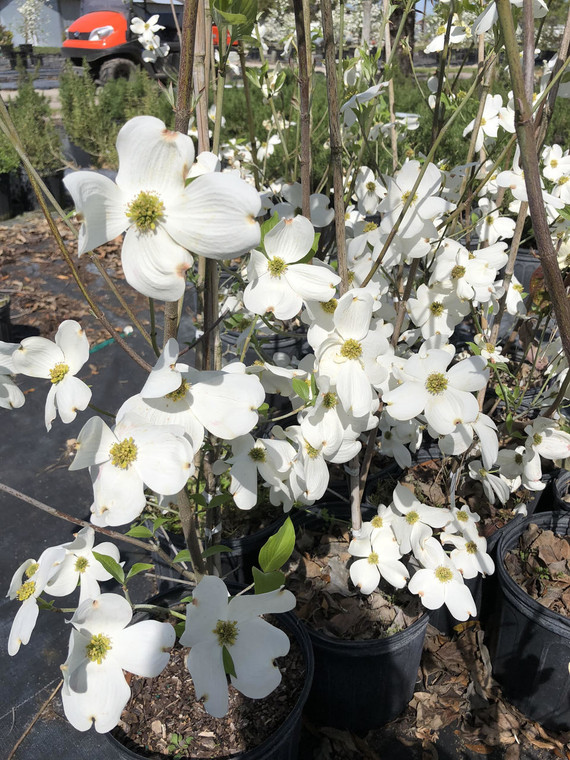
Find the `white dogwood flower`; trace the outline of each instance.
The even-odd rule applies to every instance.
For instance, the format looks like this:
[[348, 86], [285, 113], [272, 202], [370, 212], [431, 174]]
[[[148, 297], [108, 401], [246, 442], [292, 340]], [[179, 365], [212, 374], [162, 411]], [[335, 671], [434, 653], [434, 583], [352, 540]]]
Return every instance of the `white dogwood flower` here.
[[349, 569], [351, 579], [355, 586], [359, 587], [361, 592], [366, 595], [372, 593], [377, 587], [381, 578], [385, 578], [394, 588], [403, 588], [406, 584], [409, 574], [405, 566], [400, 560], [402, 556], [395, 536], [388, 524], [384, 524], [383, 518], [380, 513], [370, 522], [364, 522], [358, 536], [351, 540], [348, 551], [352, 556], [360, 558], [353, 562]]
[[65, 596], [73, 592], [80, 582], [80, 589], [79, 605], [87, 599], [94, 599], [100, 595], [99, 582], [111, 580], [112, 576], [93, 555], [93, 551], [110, 557], [118, 563], [120, 559], [120, 553], [118, 548], [110, 542], [103, 542], [94, 546], [95, 534], [93, 528], [85, 527], [78, 532], [74, 540], [61, 546], [65, 551], [65, 556], [58, 568], [56, 573], [49, 581], [45, 589], [46, 593], [56, 597]]
[[21, 645], [28, 644], [39, 613], [37, 598], [41, 595], [50, 579], [58, 570], [65, 556], [65, 549], [60, 546], [47, 548], [40, 556], [38, 560], [28, 559], [17, 569], [12, 578], [7, 595], [12, 600], [16, 599], [22, 603], [13, 621], [8, 639], [8, 653], [12, 656], [17, 654]]
[[25, 396], [12, 379], [11, 375], [16, 374], [12, 357], [19, 344], [13, 344], [0, 341], [0, 408], [9, 409], [14, 409], [19, 408], [25, 403]]
[[258, 421], [258, 408], [263, 404], [265, 393], [259, 377], [245, 373], [245, 365], [239, 362], [230, 363], [221, 371], [200, 371], [178, 362], [179, 346], [175, 339], [170, 339], [149, 375], [140, 393], [127, 400], [117, 412], [117, 422], [127, 415], [137, 415], [153, 425], [174, 425], [182, 427], [194, 451], [202, 445], [205, 429], [217, 437], [230, 440], [250, 432]]
[[144, 491], [145, 485], [160, 495], [173, 495], [180, 491], [194, 471], [193, 451], [181, 427], [173, 425], [156, 426], [135, 415], [124, 415], [112, 430], [98, 417], [91, 418], [78, 434], [77, 453], [69, 469], [76, 470], [89, 467], [94, 489], [94, 502], [92, 506], [92, 522], [97, 525], [122, 525], [132, 521], [141, 513], [146, 503]]
[[192, 603], [187, 606], [186, 628], [180, 639], [182, 646], [191, 647], [186, 663], [194, 684], [197, 699], [203, 699], [207, 712], [215, 717], [224, 717], [228, 708], [228, 684], [223, 658], [224, 648], [230, 654], [236, 674], [231, 676], [231, 684], [245, 696], [255, 699], [264, 698], [280, 684], [281, 674], [274, 660], [288, 653], [290, 644], [287, 635], [261, 618], [262, 614], [283, 612], [293, 609], [296, 600], [291, 592], [283, 589], [256, 595], [239, 595], [228, 601], [228, 592], [223, 580], [213, 576], [204, 576], [194, 591]]
[[488, 379], [489, 370], [485, 368], [486, 361], [480, 357], [470, 357], [459, 362], [448, 370], [452, 357], [448, 351], [433, 349], [413, 355], [407, 362], [401, 373], [401, 385], [383, 395], [383, 400], [390, 415], [397, 420], [411, 419], [419, 414], [424, 413], [429, 425], [440, 435], [450, 434], [460, 422], [475, 420], [480, 410], [476, 399], [471, 393], [485, 387]]
[[175, 630], [169, 623], [146, 619], [131, 626], [132, 608], [125, 598], [115, 594], [103, 594], [94, 600], [88, 599], [79, 606], [70, 621], [73, 628], [70, 639], [68, 656], [62, 668], [64, 683], [62, 690], [62, 700], [66, 717], [78, 731], [88, 731], [94, 723], [97, 732], [104, 733], [115, 727], [130, 696], [130, 689], [122, 670], [144, 677], [157, 677], [167, 664], [170, 656], [170, 649], [175, 641]]
[[78, 411], [86, 409], [91, 399], [91, 389], [75, 376], [83, 366], [89, 357], [89, 342], [80, 324], [73, 320], [66, 320], [60, 324], [54, 339], [55, 343], [43, 337], [33, 336], [24, 339], [17, 350], [12, 355], [13, 366], [16, 371], [31, 377], [50, 379], [52, 384], [46, 400], [45, 415], [45, 427], [49, 430], [58, 412], [63, 423], [69, 423], [74, 420]]
[[116, 183], [104, 175], [86, 171], [73, 172], [67, 175], [64, 182], [73, 199], [82, 222], [79, 234], [79, 254], [92, 250], [126, 231], [122, 249], [122, 264], [127, 282], [144, 295], [167, 301], [176, 301], [184, 294], [186, 273], [194, 261], [189, 252], [216, 259], [225, 259], [240, 255], [258, 245], [261, 231], [255, 219], [260, 208], [259, 196], [255, 189], [232, 174], [214, 172], [202, 175], [186, 184], [186, 178], [194, 161], [194, 146], [189, 136], [167, 130], [163, 122], [153, 116], [136, 116], [123, 126], [117, 137], [119, 168]]
[[323, 265], [300, 263], [310, 250], [314, 241], [314, 229], [312, 223], [302, 215], [290, 219], [281, 221], [265, 235], [264, 242], [267, 257], [257, 250], [252, 252], [248, 266], [248, 275], [249, 283], [244, 292], [244, 305], [255, 314], [264, 314], [269, 310], [279, 319], [291, 319], [301, 310], [304, 300], [315, 301], [328, 301], [334, 297], [336, 285], [340, 282], [340, 277], [329, 268]]
[[469, 588], [465, 585], [462, 575], [448, 556], [439, 542], [434, 538], [429, 538], [429, 551], [424, 552], [424, 559], [428, 566], [420, 569], [413, 575], [408, 584], [410, 592], [419, 595], [423, 606], [430, 610], [438, 609], [445, 604], [452, 616], [458, 620], [463, 621], [476, 614], [476, 606]]
[[494, 561], [487, 552], [487, 542], [484, 537], [474, 536], [466, 537], [444, 532], [440, 535], [440, 539], [443, 544], [451, 544], [455, 546], [450, 555], [450, 559], [460, 572], [464, 578], [468, 579], [475, 578], [478, 574], [485, 575], [489, 575], [493, 574], [495, 567]]

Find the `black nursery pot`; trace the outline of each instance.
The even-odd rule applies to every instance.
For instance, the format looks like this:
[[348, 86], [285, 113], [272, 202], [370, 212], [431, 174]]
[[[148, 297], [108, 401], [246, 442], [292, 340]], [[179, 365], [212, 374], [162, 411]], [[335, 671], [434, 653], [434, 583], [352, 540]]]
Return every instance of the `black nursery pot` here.
[[384, 639], [347, 641], [334, 638], [310, 629], [309, 636], [312, 643], [315, 660], [315, 677], [306, 708], [307, 716], [317, 723], [362, 734], [384, 725], [402, 713], [413, 695], [429, 616], [424, 614], [408, 628]]
[[[305, 628], [291, 611], [274, 615], [290, 637], [296, 640], [302, 652], [305, 668], [305, 682], [296, 703], [279, 728], [260, 745], [243, 753], [235, 754], [225, 757], [243, 760], [297, 760], [302, 722], [302, 713], [309, 694], [314, 672], [314, 659], [310, 641]], [[104, 735], [113, 746], [119, 757], [137, 760], [147, 760], [148, 754], [142, 754], [124, 744], [110, 732]], [[178, 586], [149, 600], [152, 604], [170, 604], [189, 594], [188, 588]], [[237, 593], [236, 589], [229, 584], [231, 593]]]
[[558, 731], [570, 731], [570, 679], [568, 667], [570, 660], [570, 619], [544, 607], [526, 593], [509, 575], [504, 564], [506, 553], [516, 547], [520, 536], [531, 522], [537, 524], [540, 528], [564, 535], [570, 533], [570, 513], [549, 512], [514, 522], [503, 529], [497, 549], [497, 568], [499, 591], [497, 602], [495, 639], [491, 647], [491, 657], [494, 676], [501, 686], [506, 698], [527, 716], [539, 722], [547, 729]]
[[[305, 711], [310, 720], [316, 723], [362, 734], [384, 725], [402, 713], [413, 695], [429, 616], [424, 614], [408, 628], [385, 638], [369, 640], [343, 640], [312, 629], [306, 624], [315, 657], [315, 676]], [[349, 511], [344, 501], [320, 504], [328, 514], [343, 520], [349, 520]], [[324, 521], [316, 514], [304, 519], [304, 525], [314, 530]], [[376, 513], [375, 507], [363, 504], [363, 520], [370, 520]]]
[[550, 508], [553, 510], [560, 510], [569, 514], [570, 514], [570, 503], [563, 498], [570, 492], [570, 472], [566, 470], [560, 470], [556, 476], [552, 481], [552, 487], [550, 493], [551, 504]]

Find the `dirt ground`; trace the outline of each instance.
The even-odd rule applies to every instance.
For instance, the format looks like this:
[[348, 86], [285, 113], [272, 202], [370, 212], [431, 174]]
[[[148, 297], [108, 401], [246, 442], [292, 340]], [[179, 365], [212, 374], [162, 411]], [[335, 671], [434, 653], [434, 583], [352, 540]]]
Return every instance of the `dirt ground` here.
[[[366, 759], [370, 760], [406, 758], [425, 760], [488, 757], [492, 760], [546, 760], [550, 758], [570, 759], [570, 735], [552, 736], [503, 700], [499, 687], [492, 678], [489, 656], [479, 623], [466, 624], [450, 639], [430, 627], [414, 698], [401, 718], [363, 738], [333, 728], [320, 729], [307, 723], [304, 728], [301, 755], [302, 760]], [[77, 319], [85, 326], [91, 344], [100, 344], [110, 337], [83, 299], [66, 263], [62, 259], [45, 221], [38, 211], [0, 224], [0, 295], [9, 295], [11, 301], [12, 341], [18, 341], [28, 335], [34, 334], [52, 338], [62, 319]], [[88, 256], [77, 258], [74, 234], [61, 220], [57, 226], [85, 283], [101, 302], [113, 327], [120, 332], [130, 322], [114, 295], [109, 292], [95, 266], [95, 259]], [[114, 285], [137, 314], [144, 314], [148, 301], [123, 284], [120, 262], [120, 240], [101, 247], [96, 256]], [[142, 322], [148, 330], [148, 319]]]

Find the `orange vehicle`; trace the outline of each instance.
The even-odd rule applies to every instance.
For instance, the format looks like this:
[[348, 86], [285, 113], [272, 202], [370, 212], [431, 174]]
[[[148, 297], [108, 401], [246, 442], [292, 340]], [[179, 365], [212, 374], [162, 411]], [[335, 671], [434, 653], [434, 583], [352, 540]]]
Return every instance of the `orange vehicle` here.
[[[143, 48], [130, 30], [131, 20], [137, 16], [145, 20], [158, 13], [158, 23], [164, 27], [159, 38], [170, 47], [168, 62], [174, 66], [178, 65], [179, 51], [179, 42], [170, 0], [153, 0], [149, 2], [133, 2], [126, 4], [121, 0], [82, 0], [81, 7], [82, 15], [69, 26], [62, 47], [63, 56], [70, 59], [74, 65], [81, 66], [84, 60], [88, 63], [93, 77], [102, 83], [119, 78], [128, 78], [139, 68], [144, 68], [153, 76], [160, 76], [164, 59], [159, 58], [156, 63], [145, 63], [142, 58]], [[182, 24], [183, 3], [178, 0], [174, 0], [178, 23]], [[219, 36], [217, 26], [212, 27], [214, 46], [219, 44]]]

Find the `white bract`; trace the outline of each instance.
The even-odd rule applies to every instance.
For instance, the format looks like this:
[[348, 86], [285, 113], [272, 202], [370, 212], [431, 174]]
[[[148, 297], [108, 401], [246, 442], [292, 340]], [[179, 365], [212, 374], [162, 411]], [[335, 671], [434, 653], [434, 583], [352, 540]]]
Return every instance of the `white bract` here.
[[390, 527], [391, 512], [385, 508], [379, 508], [379, 514], [370, 522], [364, 522], [359, 535], [351, 540], [348, 551], [352, 556], [360, 558], [352, 563], [349, 570], [352, 582], [358, 587], [362, 593], [367, 595], [373, 592], [377, 587], [381, 578], [385, 578], [394, 588], [403, 588], [406, 584], [409, 574], [404, 564], [400, 562], [401, 556], [397, 540]]
[[117, 138], [119, 169], [115, 183], [104, 175], [83, 171], [68, 174], [64, 182], [73, 199], [82, 222], [79, 234], [79, 254], [92, 250], [126, 231], [122, 249], [122, 264], [127, 282], [144, 295], [167, 301], [177, 301], [184, 293], [187, 272], [193, 260], [189, 252], [216, 259], [225, 259], [242, 254], [258, 244], [260, 237], [259, 226], [255, 220], [260, 208], [259, 194], [251, 186], [231, 174], [212, 172], [198, 177], [186, 185], [186, 179], [194, 161], [194, 148], [191, 138], [180, 133], [169, 131], [158, 118], [138, 115], [123, 126]]
[[68, 657], [62, 668], [63, 678], [62, 699], [66, 717], [77, 730], [88, 731], [94, 723], [97, 732], [104, 733], [115, 727], [130, 696], [130, 689], [122, 670], [144, 677], [154, 677], [160, 674], [168, 662], [175, 639], [174, 629], [169, 623], [147, 620], [131, 625], [132, 611], [130, 604], [122, 597], [114, 594], [104, 594], [93, 600], [88, 599], [79, 606], [70, 621], [73, 628], [70, 639]]
[[291, 592], [282, 589], [259, 595], [239, 595], [228, 601], [228, 592], [223, 580], [213, 576], [205, 576], [194, 590], [192, 603], [188, 605], [185, 631], [180, 638], [181, 645], [191, 647], [187, 660], [187, 667], [191, 674], [198, 699], [203, 699], [206, 710], [215, 717], [224, 717], [228, 708], [228, 685], [223, 659], [223, 649], [227, 650], [233, 663], [235, 674], [231, 676], [231, 684], [245, 696], [256, 699], [265, 697], [278, 686], [281, 680], [281, 673], [273, 660], [288, 653], [290, 644], [287, 635], [261, 618], [263, 614], [285, 612], [295, 607], [295, 598]]
[[70, 423], [75, 419], [77, 412], [86, 409], [91, 399], [91, 389], [75, 376], [83, 366], [89, 357], [89, 344], [85, 333], [77, 321], [67, 320], [60, 324], [54, 339], [55, 343], [45, 338], [34, 336], [24, 339], [12, 356], [12, 362], [15, 371], [31, 377], [50, 379], [52, 384], [46, 400], [45, 415], [45, 422], [48, 432], [58, 412], [63, 423]]

